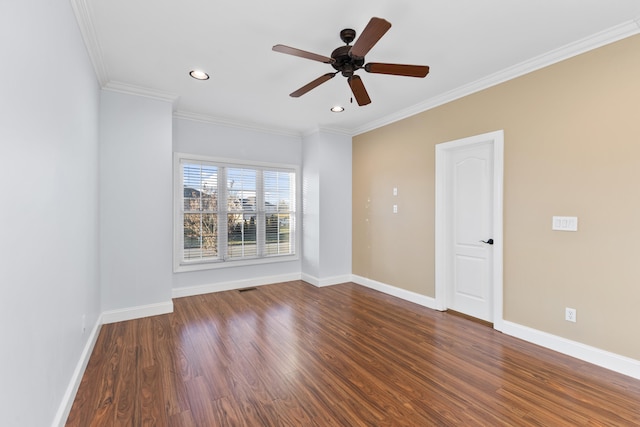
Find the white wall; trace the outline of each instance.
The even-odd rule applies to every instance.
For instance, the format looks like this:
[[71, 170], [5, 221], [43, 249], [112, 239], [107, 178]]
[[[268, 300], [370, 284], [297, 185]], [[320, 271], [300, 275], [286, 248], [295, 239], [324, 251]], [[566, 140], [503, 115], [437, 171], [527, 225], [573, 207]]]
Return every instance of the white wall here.
[[350, 136], [323, 132], [321, 155], [320, 186], [320, 225], [321, 235], [320, 256], [321, 260], [320, 279], [325, 280], [341, 280], [343, 276], [351, 274], [352, 240], [352, 141]]
[[[98, 276], [98, 116], [99, 88], [68, 0], [0, 1], [0, 142], [2, 149], [0, 160], [0, 308], [0, 425], [11, 427], [48, 426], [53, 421], [100, 311]], [[86, 331], [82, 331], [82, 316], [86, 317]]]
[[172, 262], [172, 108], [171, 102], [102, 90], [100, 106], [100, 261], [102, 297], [102, 309], [107, 312], [130, 310], [134, 313], [110, 318], [116, 320], [139, 316], [137, 310], [150, 306], [160, 307], [155, 313], [170, 311]]
[[352, 150], [351, 137], [325, 131], [318, 131], [304, 136], [303, 149], [303, 186], [304, 190], [303, 201], [303, 254], [302, 273], [304, 279], [318, 286], [334, 284], [349, 280], [351, 272], [351, 233], [352, 229], [351, 206], [351, 193]]
[[303, 250], [302, 271], [305, 276], [305, 280], [312, 282], [319, 280], [320, 274], [320, 185], [321, 151], [322, 137], [317, 131], [304, 137], [303, 161], [304, 165], [302, 181], [303, 185]]
[[[180, 118], [175, 118], [173, 128], [173, 151], [178, 152], [231, 159], [296, 165], [301, 166], [301, 140], [298, 136], [257, 131]], [[261, 284], [265, 281], [277, 281], [296, 278], [300, 276], [301, 265], [300, 260], [251, 266], [221, 268], [210, 270], [174, 273], [173, 278], [174, 295], [183, 295], [203, 291], [213, 291], [253, 284]]]

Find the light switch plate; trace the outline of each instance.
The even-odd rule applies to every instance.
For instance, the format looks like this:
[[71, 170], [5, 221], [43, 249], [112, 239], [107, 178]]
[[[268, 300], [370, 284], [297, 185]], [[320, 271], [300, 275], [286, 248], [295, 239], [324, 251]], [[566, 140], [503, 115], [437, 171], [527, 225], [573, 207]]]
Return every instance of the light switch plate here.
[[553, 216], [552, 223], [552, 230], [563, 231], [577, 231], [578, 227], [578, 218], [576, 217], [557, 216]]

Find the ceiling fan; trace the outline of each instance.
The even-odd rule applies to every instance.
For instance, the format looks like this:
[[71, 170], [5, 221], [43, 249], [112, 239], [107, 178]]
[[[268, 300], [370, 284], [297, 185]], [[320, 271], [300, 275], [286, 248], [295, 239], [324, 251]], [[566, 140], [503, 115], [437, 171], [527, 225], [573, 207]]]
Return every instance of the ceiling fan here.
[[358, 105], [363, 106], [372, 102], [360, 77], [354, 73], [361, 68], [367, 72], [372, 73], [416, 77], [424, 78], [429, 72], [429, 66], [400, 64], [378, 63], [371, 62], [365, 64], [365, 56], [390, 28], [392, 24], [381, 18], [373, 17], [353, 45], [349, 45], [356, 39], [356, 32], [352, 29], [343, 29], [340, 33], [340, 37], [346, 45], [336, 48], [329, 57], [279, 44], [273, 46], [272, 50], [278, 52], [330, 64], [336, 71], [325, 74], [298, 89], [290, 94], [291, 97], [299, 97], [332, 78], [340, 72], [346, 78]]

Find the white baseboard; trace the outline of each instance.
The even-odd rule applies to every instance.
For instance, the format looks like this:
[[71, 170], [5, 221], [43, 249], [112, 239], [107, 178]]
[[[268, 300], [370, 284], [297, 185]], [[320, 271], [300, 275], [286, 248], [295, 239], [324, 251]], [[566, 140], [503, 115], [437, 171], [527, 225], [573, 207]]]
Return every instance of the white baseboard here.
[[346, 275], [336, 276], [325, 278], [319, 278], [303, 273], [301, 280], [311, 284], [317, 287], [325, 287], [348, 282], [352, 281], [352, 275]]
[[178, 298], [217, 292], [239, 289], [255, 286], [259, 286], [297, 280], [301, 280], [301, 276], [298, 272], [294, 274], [271, 276], [228, 282], [187, 287], [172, 288], [172, 298]]
[[106, 324], [129, 320], [170, 313], [173, 313], [173, 301], [171, 300], [166, 302], [133, 307], [102, 312], [102, 323]]
[[353, 282], [372, 289], [415, 303], [431, 309], [437, 310], [436, 302], [434, 298], [426, 296], [390, 285], [386, 284], [370, 279], [355, 275], [352, 275], [352, 280]]
[[640, 361], [606, 351], [544, 332], [504, 320], [502, 333], [507, 334], [558, 352], [619, 373], [638, 379], [640, 379]]
[[97, 340], [102, 324], [102, 316], [99, 316], [92, 330], [84, 347], [79, 360], [75, 368], [68, 386], [64, 394], [60, 405], [52, 423], [52, 427], [64, 427], [70, 412], [77, 392], [84, 373]]

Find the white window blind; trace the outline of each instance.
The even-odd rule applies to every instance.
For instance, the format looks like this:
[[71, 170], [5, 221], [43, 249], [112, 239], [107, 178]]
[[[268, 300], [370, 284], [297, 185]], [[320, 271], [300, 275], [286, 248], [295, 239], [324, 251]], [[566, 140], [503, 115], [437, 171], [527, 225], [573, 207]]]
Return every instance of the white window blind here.
[[176, 165], [176, 204], [177, 208], [175, 264], [178, 272], [184, 267], [210, 268], [241, 263], [278, 261], [296, 255], [296, 169], [276, 166], [254, 165], [244, 165], [180, 157]]
[[199, 163], [185, 163], [183, 167], [183, 250], [183, 260], [217, 259], [218, 255], [218, 167]]
[[266, 242], [265, 249], [266, 255], [272, 255], [287, 254], [293, 251], [293, 241], [291, 238], [291, 229], [295, 230], [295, 186], [291, 184], [295, 182], [295, 176], [292, 172], [282, 171], [264, 171], [264, 194], [265, 226]]
[[258, 242], [259, 238], [258, 227], [259, 218], [258, 213], [258, 170], [243, 168], [227, 168], [227, 175], [227, 242], [226, 255], [228, 259], [239, 259], [258, 256]]

